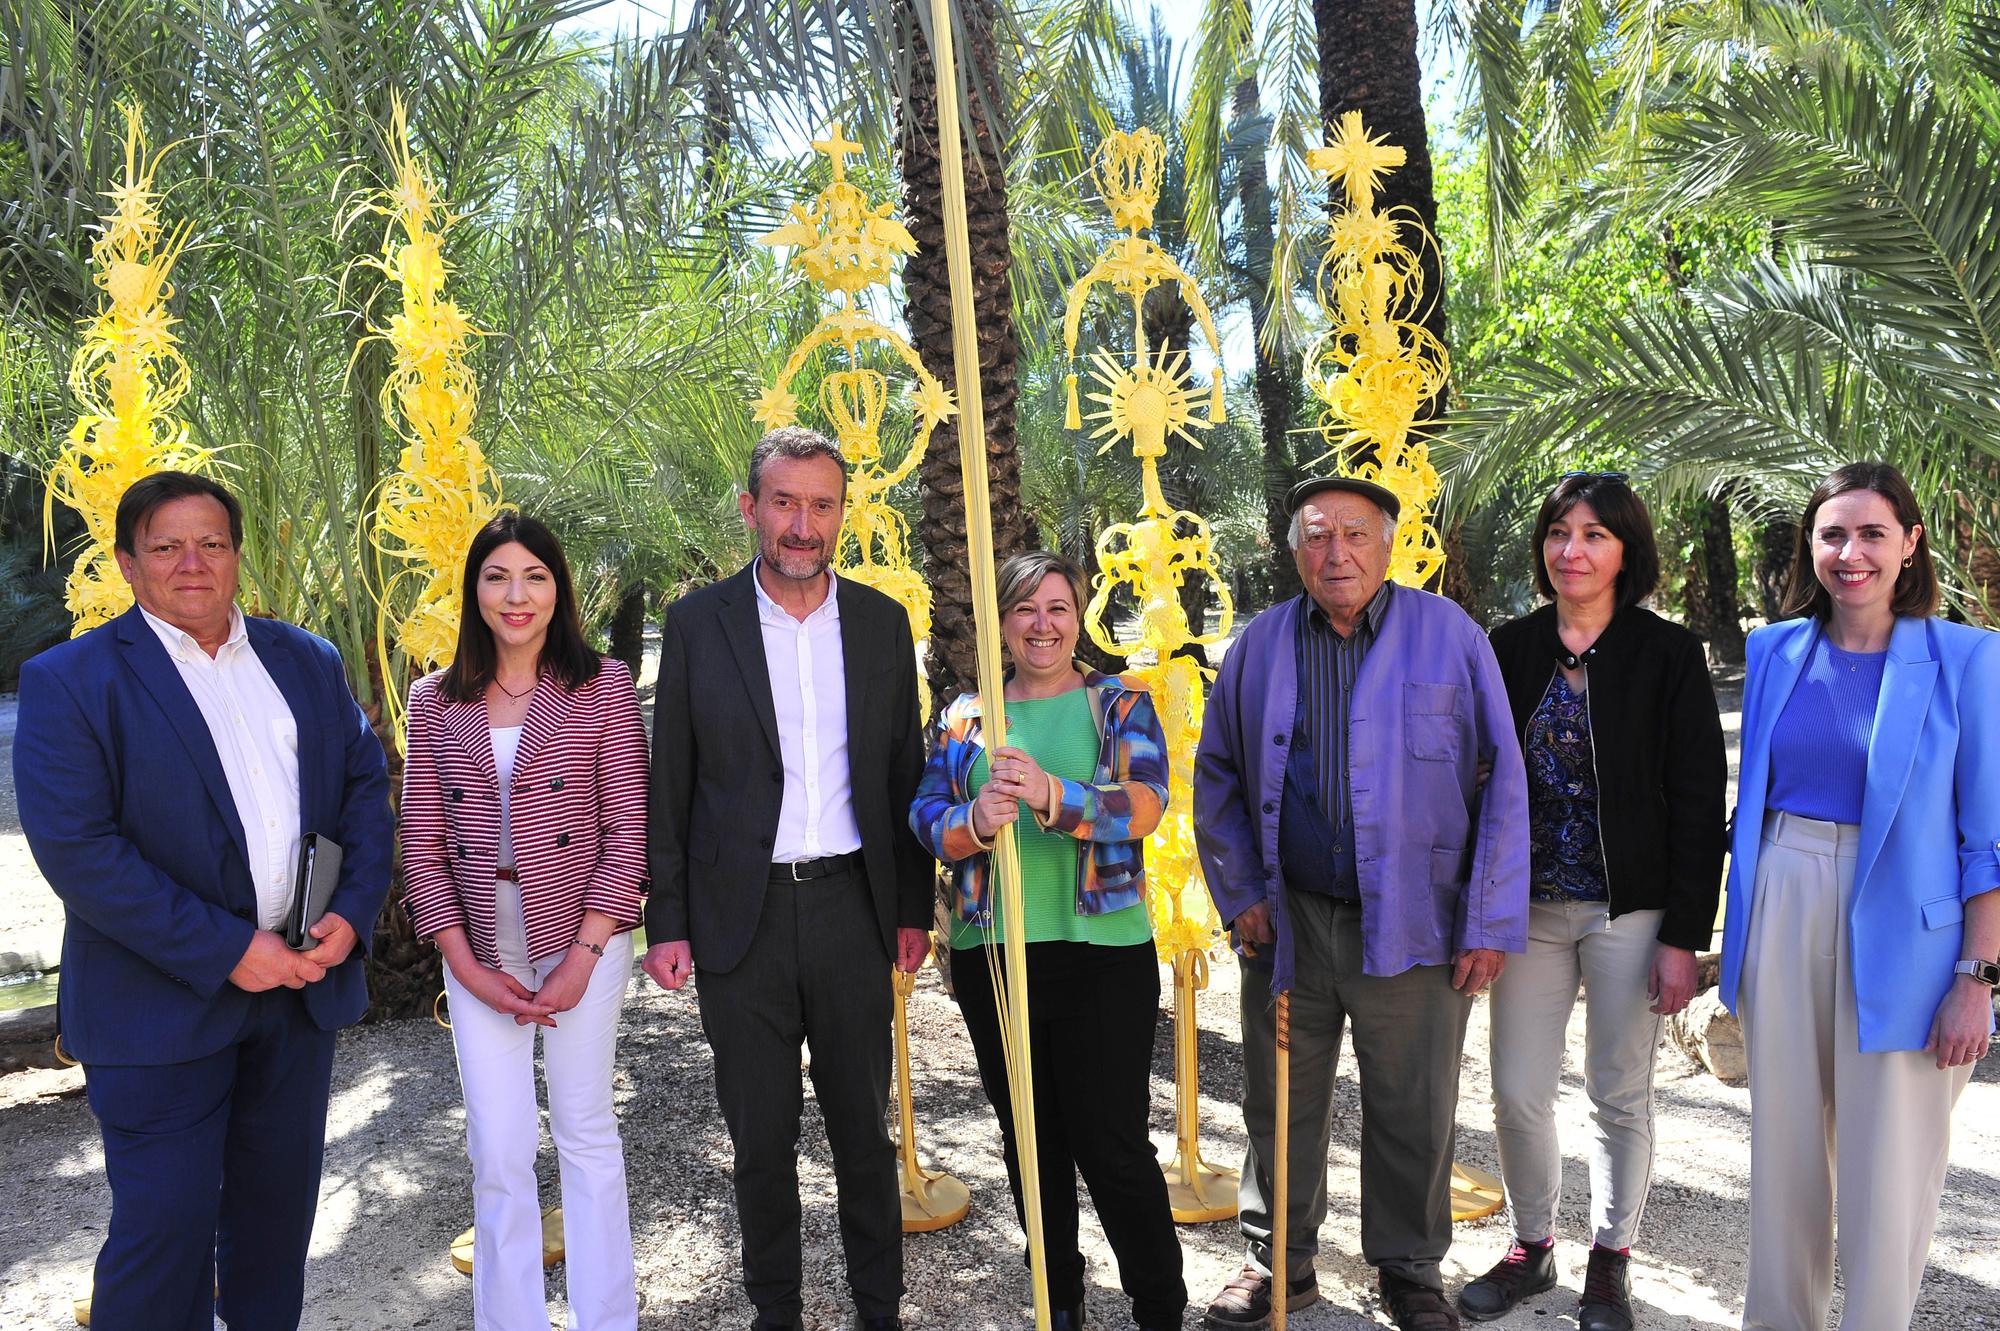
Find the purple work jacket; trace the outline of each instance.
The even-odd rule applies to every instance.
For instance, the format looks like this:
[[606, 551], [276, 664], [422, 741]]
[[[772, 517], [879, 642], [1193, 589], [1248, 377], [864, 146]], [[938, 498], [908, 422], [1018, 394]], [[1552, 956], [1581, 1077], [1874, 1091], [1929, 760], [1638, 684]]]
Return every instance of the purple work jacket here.
[[[1361, 663], [1350, 702], [1349, 755], [1354, 841], [1362, 900], [1363, 970], [1386, 977], [1416, 966], [1449, 963], [1458, 949], [1525, 950], [1529, 875], [1527, 788], [1505, 687], [1486, 636], [1456, 603], [1422, 591], [1395, 586], [1378, 634]], [[1221, 919], [1229, 922], [1258, 901], [1269, 903], [1275, 931], [1271, 992], [1290, 990], [1295, 962], [1278, 854], [1280, 808], [1298, 697], [1295, 637], [1303, 596], [1259, 613], [1228, 651], [1208, 702], [1193, 778], [1194, 823], [1203, 870]], [[1492, 767], [1482, 791], [1475, 771], [1482, 759]]]

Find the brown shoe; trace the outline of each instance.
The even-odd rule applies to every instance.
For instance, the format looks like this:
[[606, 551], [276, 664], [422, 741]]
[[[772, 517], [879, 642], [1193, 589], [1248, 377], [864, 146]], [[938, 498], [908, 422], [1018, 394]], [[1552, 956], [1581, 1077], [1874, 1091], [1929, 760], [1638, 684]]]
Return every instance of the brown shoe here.
[[1378, 1271], [1382, 1300], [1399, 1331], [1460, 1331], [1461, 1323], [1457, 1312], [1441, 1290], [1433, 1289], [1385, 1269]]
[[[1208, 1331], [1252, 1331], [1269, 1326], [1272, 1308], [1272, 1278], [1247, 1260], [1238, 1275], [1230, 1280], [1208, 1305], [1203, 1315], [1202, 1326]], [[1319, 1299], [1316, 1277], [1311, 1274], [1288, 1282], [1285, 1308], [1288, 1314], [1311, 1305]]]

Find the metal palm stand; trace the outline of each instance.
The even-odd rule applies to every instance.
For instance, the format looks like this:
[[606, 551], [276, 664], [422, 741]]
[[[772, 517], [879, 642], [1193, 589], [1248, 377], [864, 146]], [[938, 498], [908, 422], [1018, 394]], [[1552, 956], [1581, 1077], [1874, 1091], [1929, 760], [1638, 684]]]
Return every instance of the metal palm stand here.
[[1486, 1171], [1454, 1163], [1451, 1177], [1451, 1210], [1453, 1223], [1464, 1223], [1484, 1218], [1498, 1212], [1505, 1203], [1501, 1180]]
[[1176, 1144], [1174, 1160], [1164, 1168], [1173, 1220], [1184, 1225], [1227, 1219], [1237, 1213], [1238, 1170], [1211, 1165], [1202, 1158], [1199, 1139], [1200, 1117], [1196, 1007], [1196, 995], [1208, 985], [1208, 958], [1205, 952], [1191, 949], [1173, 960], [1175, 1007]]
[[902, 1229], [906, 1233], [933, 1232], [950, 1227], [964, 1218], [969, 1212], [969, 1191], [964, 1183], [944, 1171], [926, 1169], [921, 1165], [916, 1147], [912, 1100], [907, 1005], [915, 986], [916, 973], [893, 972], [896, 1001], [894, 1019], [900, 1135]]

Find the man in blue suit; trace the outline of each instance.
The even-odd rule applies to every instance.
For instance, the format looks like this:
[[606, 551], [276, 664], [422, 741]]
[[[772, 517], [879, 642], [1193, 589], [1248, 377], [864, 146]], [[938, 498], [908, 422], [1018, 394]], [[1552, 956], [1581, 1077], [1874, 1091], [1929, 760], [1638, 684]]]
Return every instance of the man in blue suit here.
[[[88, 1100], [100, 1123], [113, 1212], [95, 1270], [93, 1324], [105, 1331], [210, 1331], [218, 1314], [232, 1331], [297, 1328], [321, 1165], [336, 1029], [359, 1020], [368, 1005], [362, 956], [388, 888], [393, 840], [383, 750], [349, 692], [338, 653], [327, 642], [279, 621], [246, 618], [235, 604], [243, 529], [238, 501], [211, 479], [163, 471], [132, 484], [117, 507], [114, 555], [138, 605], [108, 624], [33, 658], [22, 669], [14, 764], [21, 820], [39, 867], [67, 908], [59, 1002], [64, 1044], [85, 1066]], [[294, 951], [279, 933], [306, 833], [331, 838], [345, 849], [338, 885], [307, 949]]]

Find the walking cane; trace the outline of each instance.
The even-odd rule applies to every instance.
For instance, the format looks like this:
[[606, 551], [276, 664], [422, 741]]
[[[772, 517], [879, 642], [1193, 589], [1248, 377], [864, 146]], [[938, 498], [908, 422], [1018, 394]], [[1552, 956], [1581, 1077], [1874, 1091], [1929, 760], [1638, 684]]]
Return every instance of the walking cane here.
[[1272, 1253], [1272, 1331], [1286, 1331], [1288, 1297], [1289, 1103], [1290, 1058], [1289, 1037], [1289, 994], [1288, 990], [1278, 994], [1276, 1001], [1275, 1028], [1276, 1065], [1274, 1177], [1274, 1215]]

